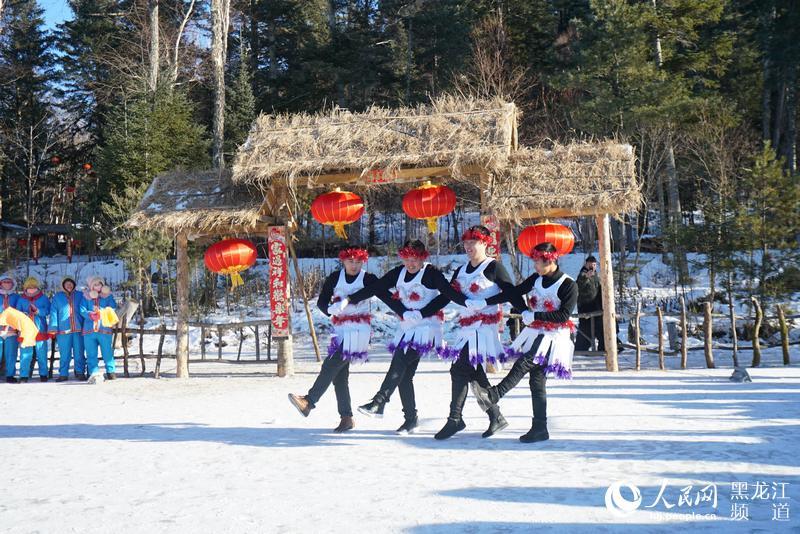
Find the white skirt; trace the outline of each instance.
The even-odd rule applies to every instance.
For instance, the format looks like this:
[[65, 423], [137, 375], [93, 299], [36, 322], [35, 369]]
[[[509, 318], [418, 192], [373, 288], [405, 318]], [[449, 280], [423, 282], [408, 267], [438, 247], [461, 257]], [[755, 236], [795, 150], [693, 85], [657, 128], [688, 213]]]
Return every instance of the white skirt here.
[[500, 340], [497, 324], [478, 325], [458, 328], [456, 339], [452, 346], [447, 347], [440, 351], [440, 357], [445, 360], [456, 361], [465, 346], [468, 347], [468, 356], [470, 364], [475, 368], [488, 362], [494, 365], [506, 361], [506, 352]]
[[389, 344], [387, 348], [393, 355], [398, 348], [405, 352], [409, 350], [414, 350], [418, 353], [420, 357], [426, 357], [434, 354], [438, 354], [444, 346], [443, 337], [443, 328], [441, 320], [438, 317], [434, 316], [426, 318], [419, 322], [411, 324], [401, 320], [400, 327], [393, 340]]
[[334, 326], [333, 331], [334, 332], [328, 350], [328, 357], [332, 356], [340, 351], [342, 359], [354, 362], [367, 362], [368, 350], [371, 334], [371, 326], [367, 323], [347, 323]]
[[[572, 363], [574, 351], [574, 345], [568, 328], [560, 328], [556, 330], [545, 330], [526, 327], [514, 340], [507, 352], [509, 359], [531, 356], [536, 364], [545, 366], [545, 376], [562, 379], [572, 379]], [[533, 354], [530, 354], [537, 339], [541, 336], [541, 341]]]

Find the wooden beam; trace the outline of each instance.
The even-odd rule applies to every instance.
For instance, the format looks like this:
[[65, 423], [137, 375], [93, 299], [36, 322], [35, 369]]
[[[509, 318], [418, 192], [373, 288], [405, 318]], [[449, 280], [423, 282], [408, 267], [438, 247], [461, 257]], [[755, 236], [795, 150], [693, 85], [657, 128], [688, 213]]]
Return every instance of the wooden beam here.
[[520, 210], [518, 213], [518, 219], [523, 220], [531, 219], [554, 218], [569, 218], [585, 216], [592, 216], [605, 215], [609, 214], [608, 210], [602, 207], [576, 210], [569, 208], [551, 208], [540, 210]]
[[176, 236], [177, 260], [177, 293], [178, 311], [176, 321], [176, 342], [177, 378], [189, 378], [188, 364], [189, 354], [188, 331], [189, 307], [189, 274], [188, 241], [187, 234], [181, 233]]
[[[295, 185], [310, 188], [349, 184], [360, 185], [391, 184], [423, 181], [430, 178], [451, 176], [453, 171], [448, 167], [421, 167], [417, 168], [406, 168], [391, 170], [375, 169], [364, 172], [355, 170], [338, 173], [329, 173], [317, 175], [311, 175], [296, 177]], [[480, 166], [466, 166], [461, 169], [462, 174], [478, 176], [485, 171]], [[276, 181], [274, 187], [287, 187], [287, 182], [283, 181]]]
[[606, 367], [608, 371], [618, 372], [618, 355], [616, 331], [616, 318], [613, 275], [611, 257], [610, 227], [608, 215], [597, 215], [596, 222], [598, 233], [600, 262], [599, 263], [603, 311], [604, 336], [606, 356]]

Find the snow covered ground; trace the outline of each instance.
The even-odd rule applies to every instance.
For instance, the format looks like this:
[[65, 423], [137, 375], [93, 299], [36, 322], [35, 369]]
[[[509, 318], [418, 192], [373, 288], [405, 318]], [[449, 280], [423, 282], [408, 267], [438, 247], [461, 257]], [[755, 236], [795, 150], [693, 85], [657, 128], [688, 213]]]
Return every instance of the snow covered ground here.
[[[564, 532], [672, 532], [676, 527], [707, 532], [800, 532], [800, 466], [797, 445], [800, 434], [800, 368], [778, 366], [776, 350], [765, 354], [766, 368], [751, 369], [753, 384], [729, 383], [730, 369], [705, 370], [692, 352], [690, 370], [607, 373], [597, 359], [579, 358], [573, 382], [548, 382], [550, 442], [523, 446], [516, 438], [529, 429], [531, 409], [527, 382], [523, 382], [500, 403], [511, 427], [491, 439], [481, 439], [487, 420], [470, 397], [465, 410], [467, 430], [442, 443], [432, 437], [444, 422], [449, 400], [449, 377], [445, 363], [424, 361], [417, 372], [416, 388], [422, 425], [419, 434], [400, 437], [392, 432], [402, 421], [399, 398], [395, 394], [383, 420], [356, 415], [356, 430], [341, 436], [330, 431], [338, 421], [333, 390], [329, 390], [307, 420], [301, 417], [285, 398], [288, 392], [305, 393], [319, 369], [302, 337], [296, 345], [297, 375], [282, 380], [272, 376], [274, 364], [192, 363], [193, 380], [130, 378], [93, 386], [75, 382], [0, 386], [0, 456], [6, 460], [0, 475], [0, 532], [415, 532], [530, 532], [538, 528]], [[369, 363], [351, 368], [351, 388], [354, 406], [370, 399], [388, 366], [388, 354], [378, 351]], [[625, 514], [613, 505], [634, 500], [633, 485], [642, 495], [638, 508]], [[731, 521], [733, 506], [747, 505], [748, 521]], [[606, 505], [607, 489], [613, 484], [623, 484], [619, 498]], [[175, 362], [165, 362], [165, 375], [171, 376]]]

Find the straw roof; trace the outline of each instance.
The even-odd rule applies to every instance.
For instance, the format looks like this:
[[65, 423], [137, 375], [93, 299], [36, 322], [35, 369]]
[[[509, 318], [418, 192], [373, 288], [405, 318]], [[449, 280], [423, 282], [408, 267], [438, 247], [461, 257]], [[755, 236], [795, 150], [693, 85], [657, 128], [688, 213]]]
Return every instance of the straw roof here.
[[640, 186], [636, 178], [634, 150], [630, 145], [611, 142], [575, 143], [565, 145], [557, 144], [551, 148], [524, 148], [514, 152], [510, 158], [508, 167], [494, 174], [494, 179], [485, 197], [486, 207], [500, 218], [519, 222], [524, 219], [551, 216], [572, 216], [602, 214], [619, 214], [635, 210], [639, 207], [642, 201]]
[[[262, 115], [254, 122], [247, 140], [238, 150], [233, 167], [233, 182], [239, 184], [251, 184], [266, 188], [276, 180], [287, 181], [291, 186], [298, 177], [311, 177], [344, 172], [355, 173], [354, 181], [369, 185], [370, 171], [378, 171], [381, 177], [390, 176], [396, 181], [397, 171], [412, 168], [446, 168], [449, 174], [457, 177], [474, 172], [474, 167], [487, 170], [503, 168], [516, 142], [516, 106], [499, 100], [477, 100], [449, 96], [435, 100], [428, 105], [395, 109], [373, 107], [360, 114], [339, 109], [313, 114], [296, 114]], [[312, 178], [306, 180], [305, 185], [314, 185]]]
[[165, 232], [185, 232], [196, 235], [226, 233], [246, 233], [254, 230], [268, 220], [260, 212], [264, 197], [257, 191], [250, 191], [245, 187], [232, 185], [229, 171], [220, 174], [218, 170], [202, 171], [177, 171], [160, 174], [155, 178], [127, 223], [128, 227]]

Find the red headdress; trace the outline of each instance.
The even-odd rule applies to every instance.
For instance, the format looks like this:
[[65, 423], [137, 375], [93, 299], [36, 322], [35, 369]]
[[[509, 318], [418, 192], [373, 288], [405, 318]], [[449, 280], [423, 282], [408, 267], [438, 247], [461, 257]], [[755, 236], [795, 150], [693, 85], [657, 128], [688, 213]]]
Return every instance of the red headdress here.
[[410, 247], [401, 247], [398, 252], [398, 256], [402, 259], [415, 259], [424, 260], [428, 258], [430, 254], [427, 250], [418, 250], [414, 248]]
[[492, 237], [481, 232], [476, 230], [471, 230], [469, 229], [463, 233], [461, 239], [463, 241], [470, 240], [474, 240], [482, 242], [488, 245], [492, 243]]
[[340, 260], [352, 260], [356, 261], [365, 262], [368, 260], [368, 252], [366, 249], [355, 247], [350, 247], [352, 248], [347, 248], [340, 251], [338, 256]]
[[549, 252], [540, 251], [535, 249], [531, 249], [530, 257], [534, 260], [540, 260], [552, 262], [556, 261], [560, 256], [557, 251]]

